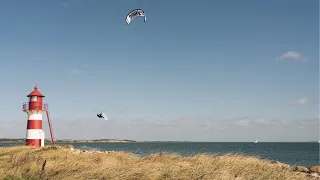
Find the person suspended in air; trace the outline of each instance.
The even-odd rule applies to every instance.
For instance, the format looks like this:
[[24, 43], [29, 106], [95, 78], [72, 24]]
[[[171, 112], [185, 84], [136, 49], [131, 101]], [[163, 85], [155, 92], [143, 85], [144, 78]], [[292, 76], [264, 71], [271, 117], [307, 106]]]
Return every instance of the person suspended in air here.
[[106, 120], [108, 120], [108, 118], [106, 114], [105, 113], [101, 113], [99, 114], [98, 112], [97, 117], [102, 118]]

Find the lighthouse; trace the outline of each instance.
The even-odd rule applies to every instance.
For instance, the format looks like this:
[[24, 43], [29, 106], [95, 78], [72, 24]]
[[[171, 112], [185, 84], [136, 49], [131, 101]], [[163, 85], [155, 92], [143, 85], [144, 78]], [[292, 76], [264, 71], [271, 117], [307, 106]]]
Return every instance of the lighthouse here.
[[43, 104], [43, 99], [45, 96], [40, 93], [37, 86], [35, 86], [33, 91], [28, 95], [26, 96], [29, 98], [29, 102], [23, 104], [23, 111], [27, 113], [28, 117], [27, 125], [26, 140], [26, 145], [29, 146], [40, 147], [44, 146], [45, 133], [44, 132], [42, 128], [42, 117], [43, 113], [48, 112], [48, 106], [47, 104]]

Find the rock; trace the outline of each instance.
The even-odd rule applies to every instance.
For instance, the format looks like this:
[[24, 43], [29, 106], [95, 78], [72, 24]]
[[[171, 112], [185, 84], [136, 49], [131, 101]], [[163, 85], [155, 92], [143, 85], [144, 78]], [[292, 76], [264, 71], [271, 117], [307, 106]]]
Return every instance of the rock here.
[[282, 163], [278, 161], [271, 161], [271, 163], [273, 166], [277, 166], [282, 168], [283, 169], [291, 169], [292, 167], [288, 164]]
[[277, 161], [273, 160], [272, 162], [271, 160], [271, 164], [279, 164], [281, 162]]
[[310, 176], [312, 177], [319, 178], [320, 180], [320, 175], [317, 173], [311, 173]]
[[275, 164], [283, 169], [289, 169], [292, 167], [288, 164], [282, 163], [279, 163]]
[[240, 177], [235, 177], [235, 180], [246, 180], [244, 178]]
[[309, 169], [311, 172], [318, 173], [320, 174], [320, 166], [313, 166]]
[[309, 172], [309, 169], [303, 166], [296, 166], [294, 170], [300, 172], [305, 172], [305, 173]]

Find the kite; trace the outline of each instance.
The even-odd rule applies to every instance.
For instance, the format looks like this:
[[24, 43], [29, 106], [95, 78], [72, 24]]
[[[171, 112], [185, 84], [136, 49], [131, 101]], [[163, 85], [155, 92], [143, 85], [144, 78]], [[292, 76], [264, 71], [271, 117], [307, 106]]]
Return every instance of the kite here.
[[143, 10], [141, 9], [136, 9], [132, 10], [127, 16], [126, 19], [126, 23], [128, 24], [132, 23], [130, 22], [137, 17], [144, 17], [144, 22], [146, 22], [146, 16]]

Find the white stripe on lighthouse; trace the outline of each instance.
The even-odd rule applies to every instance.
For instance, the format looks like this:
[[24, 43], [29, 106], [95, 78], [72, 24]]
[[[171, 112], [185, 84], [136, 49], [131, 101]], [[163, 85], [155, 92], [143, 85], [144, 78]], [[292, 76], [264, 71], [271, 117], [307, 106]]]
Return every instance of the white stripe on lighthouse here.
[[28, 119], [31, 120], [42, 120], [42, 114], [33, 114], [29, 115]]
[[42, 129], [29, 129], [27, 130], [26, 139], [41, 139], [42, 133]]
[[45, 146], [44, 145], [45, 136], [45, 132], [42, 131], [40, 134], [41, 134], [41, 147]]

